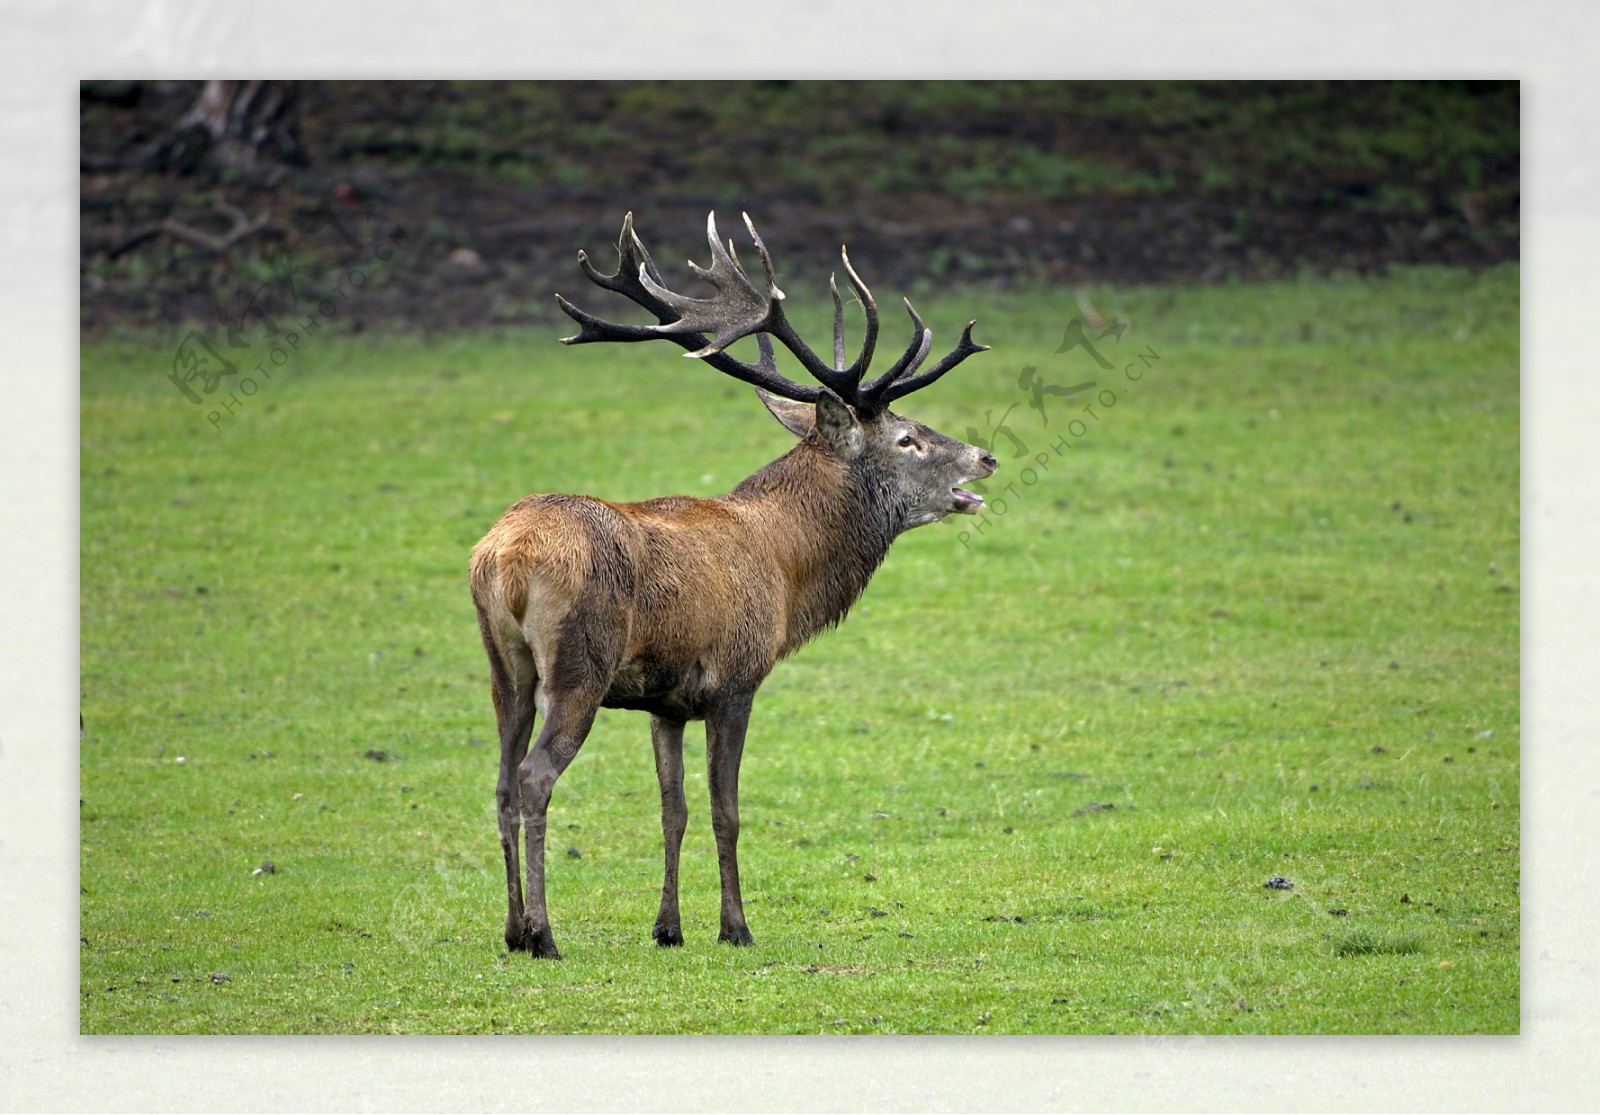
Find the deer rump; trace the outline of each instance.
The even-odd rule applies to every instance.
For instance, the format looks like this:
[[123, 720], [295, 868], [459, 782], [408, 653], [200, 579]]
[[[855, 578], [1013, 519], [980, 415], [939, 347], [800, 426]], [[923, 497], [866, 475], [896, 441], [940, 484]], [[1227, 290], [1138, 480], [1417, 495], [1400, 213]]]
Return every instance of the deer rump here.
[[[983, 500], [959, 485], [994, 473], [992, 455], [889, 411], [888, 403], [926, 385], [984, 346], [972, 343], [970, 322], [955, 350], [931, 369], [919, 372], [932, 336], [907, 302], [915, 333], [904, 354], [881, 377], [862, 382], [876, 342], [878, 315], [870, 293], [844, 257], [844, 266], [866, 316], [861, 356], [845, 364], [842, 305], [834, 284], [834, 361], [825, 363], [789, 327], [764, 245], [745, 219], [766, 273], [765, 290], [756, 285], [718, 241], [713, 216], [707, 223], [714, 265], [694, 270], [718, 291], [713, 299], [690, 299], [667, 290], [632, 226], [631, 213], [623, 225], [618, 273], [603, 276], [579, 253], [588, 278], [654, 312], [656, 326], [618, 325], [588, 315], [557, 296], [559, 304], [582, 328], [564, 343], [669, 339], [719, 371], [751, 384], [772, 415], [801, 440], [788, 452], [716, 499], [676, 496], [625, 504], [576, 495], [535, 495], [514, 503], [473, 550], [469, 579], [486, 650], [501, 746], [497, 804], [509, 899], [505, 939], [511, 949], [558, 957], [545, 905], [545, 834], [551, 790], [582, 745], [601, 706], [648, 712], [661, 794], [665, 865], [661, 906], [651, 935], [663, 946], [683, 943], [677, 897], [678, 854], [685, 825], [682, 738], [688, 720], [706, 722], [708, 778], [722, 889], [720, 940], [750, 944], [737, 877], [738, 773], [753, 695], [778, 660], [841, 619], [860, 595], [898, 534], [953, 514], [975, 514]], [[803, 385], [778, 375], [771, 338], [777, 338], [817, 382]], [[755, 333], [761, 358], [752, 365], [726, 355], [726, 344]]]

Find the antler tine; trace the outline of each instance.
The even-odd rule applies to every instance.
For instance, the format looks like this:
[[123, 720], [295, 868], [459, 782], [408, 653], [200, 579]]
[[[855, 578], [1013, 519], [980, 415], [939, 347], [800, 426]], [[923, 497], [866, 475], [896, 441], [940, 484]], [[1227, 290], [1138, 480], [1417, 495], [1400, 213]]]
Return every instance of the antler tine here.
[[660, 338], [661, 334], [652, 326], [636, 326], [610, 322], [587, 313], [557, 294], [556, 298], [559, 308], [580, 324], [580, 332], [572, 336], [560, 338], [561, 343], [571, 345], [607, 341], [646, 341]]
[[620, 293], [641, 304], [662, 318], [666, 307], [652, 296], [641, 281], [641, 275], [647, 275], [659, 284], [660, 276], [655, 264], [634, 229], [632, 211], [626, 213], [617, 244], [620, 264], [616, 273], [607, 276], [595, 268], [584, 251], [580, 250], [578, 254], [580, 268], [591, 281], [605, 289]]
[[773, 299], [782, 300], [785, 296], [776, 284], [774, 268], [767, 250], [748, 213], [741, 212], [741, 216], [758, 254], [763, 266], [768, 287]]
[[884, 396], [889, 387], [903, 377], [913, 375], [926, 357], [931, 346], [932, 332], [928, 329], [907, 297], [903, 301], [914, 326], [913, 338], [905, 351], [885, 373], [861, 388], [860, 394], [870, 409], [881, 409], [887, 402]]
[[[879, 326], [879, 317], [875, 301], [869, 289], [856, 272], [849, 260], [847, 249], [841, 246], [841, 258], [850, 283], [862, 303], [865, 317], [865, 329], [861, 351], [856, 361], [849, 369], [849, 387], [853, 394], [869, 366], [874, 353]], [[842, 365], [842, 345], [840, 360]]]
[[833, 326], [834, 366], [837, 371], [842, 372], [846, 371], [843, 329], [843, 308], [834, 276], [830, 275], [829, 284], [834, 310]]
[[921, 389], [937, 380], [968, 357], [982, 351], [988, 351], [990, 347], [972, 342], [971, 333], [976, 323], [974, 319], [968, 323], [956, 348], [933, 367], [921, 374], [899, 379], [888, 386], [884, 393], [883, 402], [887, 403]]

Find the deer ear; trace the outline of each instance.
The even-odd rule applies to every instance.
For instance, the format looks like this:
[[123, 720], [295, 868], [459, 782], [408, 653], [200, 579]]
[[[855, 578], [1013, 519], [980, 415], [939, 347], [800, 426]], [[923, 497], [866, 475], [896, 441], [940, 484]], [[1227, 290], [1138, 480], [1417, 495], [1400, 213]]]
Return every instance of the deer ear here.
[[825, 389], [820, 396], [815, 407], [815, 426], [820, 435], [845, 459], [853, 459], [860, 455], [865, 443], [865, 435], [857, 418], [848, 405], [831, 392]]
[[772, 394], [759, 388], [755, 388], [756, 393], [770, 413], [787, 429], [797, 437], [805, 437], [813, 426], [814, 408], [809, 404], [786, 399]]

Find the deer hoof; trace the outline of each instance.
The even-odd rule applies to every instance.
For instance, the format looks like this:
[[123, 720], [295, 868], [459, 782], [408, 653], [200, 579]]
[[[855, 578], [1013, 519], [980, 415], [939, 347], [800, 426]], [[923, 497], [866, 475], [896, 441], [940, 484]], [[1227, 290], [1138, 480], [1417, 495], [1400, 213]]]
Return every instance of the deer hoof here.
[[740, 926], [732, 929], [724, 928], [719, 935], [719, 940], [737, 947], [753, 945], [753, 937], [747, 926]]
[[537, 957], [559, 959], [560, 955], [555, 943], [552, 931], [547, 927], [538, 928], [524, 927], [521, 932], [513, 938], [513, 934], [508, 932], [506, 936], [508, 948], [511, 952], [523, 951], [528, 952]]
[[555, 959], [560, 959], [560, 954], [555, 943], [552, 931], [547, 927], [543, 927], [533, 933], [533, 940], [529, 950], [536, 957]]
[[675, 947], [684, 945], [684, 940], [680, 926], [676, 924], [670, 925], [664, 925], [658, 922], [652, 929], [652, 936], [659, 947]]

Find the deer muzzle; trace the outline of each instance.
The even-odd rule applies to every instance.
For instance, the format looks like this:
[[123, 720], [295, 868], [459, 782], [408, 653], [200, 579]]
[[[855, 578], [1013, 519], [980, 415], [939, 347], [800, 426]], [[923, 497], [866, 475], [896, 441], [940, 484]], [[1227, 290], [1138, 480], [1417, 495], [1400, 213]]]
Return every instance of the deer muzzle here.
[[[954, 504], [952, 511], [959, 514], [977, 514], [985, 504], [982, 497], [960, 486], [952, 486], [951, 493]], [[984, 479], [993, 475], [997, 468], [998, 462], [990, 453], [981, 453], [977, 463], [984, 469], [973, 479]]]

